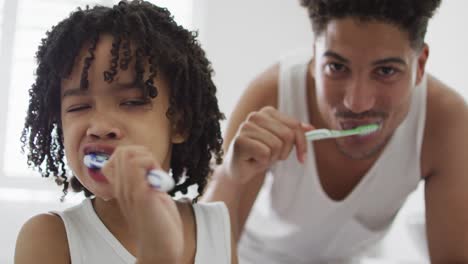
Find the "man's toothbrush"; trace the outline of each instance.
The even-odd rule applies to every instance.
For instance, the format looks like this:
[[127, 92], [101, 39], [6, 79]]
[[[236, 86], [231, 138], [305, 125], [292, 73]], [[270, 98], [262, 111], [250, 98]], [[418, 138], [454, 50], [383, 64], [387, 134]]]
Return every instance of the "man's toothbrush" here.
[[[148, 181], [151, 186], [163, 192], [167, 192], [173, 189], [175, 185], [174, 179], [168, 175], [165, 171], [161, 170], [149, 170], [147, 177]], [[91, 169], [101, 169], [107, 161], [109, 157], [107, 155], [92, 153], [85, 155], [83, 162], [86, 166]]]
[[366, 135], [375, 132], [381, 127], [377, 124], [368, 124], [370, 125], [365, 125], [357, 127], [353, 129], [345, 130], [337, 130], [319, 129], [313, 130], [305, 133], [306, 138], [308, 141], [312, 141], [324, 139], [344, 137], [348, 136], [359, 135]]

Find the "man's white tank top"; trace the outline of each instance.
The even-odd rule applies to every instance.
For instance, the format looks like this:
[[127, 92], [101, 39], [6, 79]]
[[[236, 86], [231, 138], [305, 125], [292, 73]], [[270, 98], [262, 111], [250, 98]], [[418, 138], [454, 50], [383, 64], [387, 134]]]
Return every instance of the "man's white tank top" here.
[[[102, 264], [106, 263], [119, 264], [135, 264], [136, 258], [128, 252], [106, 227], [99, 218], [95, 212], [90, 199], [85, 199], [82, 203], [78, 205], [61, 212], [53, 212], [61, 217], [64, 223], [66, 230], [72, 264]], [[195, 264], [226, 264], [231, 263], [231, 232], [229, 214], [227, 208], [223, 202], [216, 202], [214, 203], [198, 203], [193, 205], [196, 222], [197, 243], [196, 248]]]
[[[425, 123], [427, 79], [425, 76], [422, 82], [413, 90], [410, 109], [406, 118], [396, 131], [380, 156], [373, 166], [348, 196], [343, 201], [333, 201], [323, 190], [317, 173], [313, 145], [309, 144], [307, 158], [304, 166], [298, 162], [295, 155], [291, 155], [287, 160], [278, 163], [270, 170], [249, 216], [239, 244], [239, 257], [242, 264], [252, 264], [265, 263], [272, 264], [340, 263], [358, 255], [371, 245], [382, 238], [410, 193], [415, 190], [421, 178], [420, 156]], [[278, 99], [278, 110], [303, 122], [309, 123], [306, 87], [306, 75], [310, 56], [297, 55], [284, 58], [280, 63], [280, 69]]]

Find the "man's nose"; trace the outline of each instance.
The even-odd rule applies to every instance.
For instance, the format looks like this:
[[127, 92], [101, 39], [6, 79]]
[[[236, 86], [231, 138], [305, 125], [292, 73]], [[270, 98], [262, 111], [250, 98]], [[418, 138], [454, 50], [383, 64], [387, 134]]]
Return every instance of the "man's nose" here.
[[370, 110], [374, 107], [376, 99], [375, 98], [375, 91], [374, 87], [370, 84], [364, 81], [358, 79], [351, 84], [351, 85], [346, 88], [344, 98], [344, 106], [351, 111], [355, 113], [362, 113]]

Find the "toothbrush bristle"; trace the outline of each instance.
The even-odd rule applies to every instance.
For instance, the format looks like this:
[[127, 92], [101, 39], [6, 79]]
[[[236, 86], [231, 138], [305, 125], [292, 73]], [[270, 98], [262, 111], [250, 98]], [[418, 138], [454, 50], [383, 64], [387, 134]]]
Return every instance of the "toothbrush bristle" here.
[[104, 154], [96, 153], [87, 153], [84, 158], [84, 162], [87, 167], [91, 169], [100, 169], [103, 163], [108, 160], [108, 155]]
[[358, 128], [360, 131], [360, 135], [367, 135], [372, 133], [378, 130], [380, 126], [376, 124], [369, 124], [371, 125], [366, 125], [358, 127]]

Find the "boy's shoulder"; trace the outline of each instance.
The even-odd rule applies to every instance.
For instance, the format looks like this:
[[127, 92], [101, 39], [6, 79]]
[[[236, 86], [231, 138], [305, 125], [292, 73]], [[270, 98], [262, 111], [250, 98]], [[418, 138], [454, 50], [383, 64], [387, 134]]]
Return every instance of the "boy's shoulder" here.
[[21, 229], [17, 239], [15, 254], [15, 263], [36, 263], [39, 258], [41, 263], [69, 263], [70, 260], [67, 237], [64, 224], [60, 217], [58, 215], [45, 213], [34, 216], [25, 223]]

